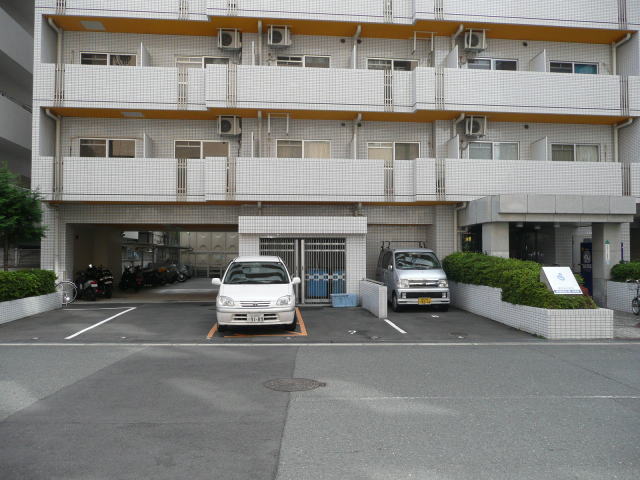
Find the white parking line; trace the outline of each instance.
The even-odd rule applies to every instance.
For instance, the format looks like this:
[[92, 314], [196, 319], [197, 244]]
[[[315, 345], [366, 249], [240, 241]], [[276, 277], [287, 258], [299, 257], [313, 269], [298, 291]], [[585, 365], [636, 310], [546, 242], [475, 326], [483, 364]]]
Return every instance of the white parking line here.
[[75, 333], [67, 337], [65, 337], [65, 341], [73, 338], [77, 336], [103, 324], [119, 316], [129, 312], [137, 308], [138, 307], [130, 307], [130, 308], [114, 315], [93, 325]]
[[103, 310], [119, 310], [128, 308], [130, 307], [99, 307], [95, 308], [66, 308], [65, 311], [84, 311]]
[[389, 320], [388, 319], [384, 319], [385, 322], [398, 331], [403, 334], [404, 334], [408, 333], [402, 329]]

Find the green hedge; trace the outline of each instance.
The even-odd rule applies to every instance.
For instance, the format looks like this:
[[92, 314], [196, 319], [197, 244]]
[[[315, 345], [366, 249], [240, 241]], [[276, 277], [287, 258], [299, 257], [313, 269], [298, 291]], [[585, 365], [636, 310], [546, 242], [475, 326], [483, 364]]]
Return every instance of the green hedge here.
[[541, 265], [535, 262], [489, 256], [484, 254], [459, 252], [446, 257], [442, 263], [449, 280], [463, 283], [488, 286], [502, 289], [502, 300], [509, 303], [549, 309], [589, 309], [598, 308], [589, 296], [567, 295], [557, 295], [553, 293], [539, 280], [540, 276]]
[[27, 297], [47, 294], [55, 292], [55, 284], [56, 276], [54, 272], [45, 270], [22, 270], [18, 271], [0, 271], [0, 302], [3, 301], [13, 300]]
[[640, 262], [630, 262], [624, 263], [617, 264], [611, 268], [611, 277], [612, 281], [625, 282], [628, 280], [640, 280]]

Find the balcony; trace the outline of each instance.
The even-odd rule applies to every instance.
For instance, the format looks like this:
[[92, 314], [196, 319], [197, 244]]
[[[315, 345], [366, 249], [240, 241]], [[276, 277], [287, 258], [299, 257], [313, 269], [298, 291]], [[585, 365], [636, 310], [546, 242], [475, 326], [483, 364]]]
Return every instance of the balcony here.
[[640, 117], [640, 77], [636, 76], [634, 77], [628, 77], [629, 101], [629, 114], [634, 117]]
[[0, 142], [5, 140], [25, 149], [31, 150], [31, 143], [32, 137], [31, 133], [32, 127], [32, 118], [31, 114], [21, 106], [15, 103], [8, 98], [0, 95], [0, 112], [3, 112], [0, 116]]
[[[102, 202], [165, 202], [174, 203], [231, 201], [244, 202], [272, 202], [407, 203], [441, 201], [466, 201], [490, 195], [522, 193], [564, 195], [603, 195], [618, 196], [622, 194], [622, 164], [568, 162], [449, 160], [422, 159], [398, 161], [392, 166], [381, 160], [345, 159], [219, 158], [187, 160], [160, 158], [142, 158], [128, 159], [65, 157], [62, 169], [62, 184], [54, 196], [49, 175], [53, 170], [53, 158], [39, 156], [34, 163], [34, 184], [48, 200]], [[633, 182], [634, 194], [640, 196], [638, 182]], [[631, 178], [640, 178], [640, 174], [634, 170]]]
[[268, 66], [237, 65], [233, 70], [223, 66], [207, 67], [206, 72], [206, 102], [208, 107], [215, 108], [232, 107], [254, 109], [310, 110], [333, 111], [381, 112], [414, 112], [415, 72], [385, 72], [380, 70], [299, 68]]
[[[55, 0], [36, 0], [35, 7], [44, 9], [47, 14], [62, 14], [72, 16], [113, 17], [178, 20], [196, 20], [207, 21], [206, 8], [207, 0], [111, 0], [107, 1], [101, 0]], [[63, 4], [60, 9], [57, 4]]]
[[38, 67], [36, 81], [34, 88], [34, 98], [46, 103], [56, 101], [56, 106], [75, 108], [96, 108], [150, 110], [206, 110], [204, 103], [204, 71], [195, 69], [180, 73], [177, 68], [108, 66], [69, 64], [65, 65], [62, 73], [57, 76], [55, 64], [43, 64]]
[[594, 75], [564, 74], [516, 71], [484, 71], [464, 69], [445, 69], [445, 104], [447, 110], [471, 112], [499, 112], [541, 114], [621, 116], [620, 91], [620, 77], [610, 75]]

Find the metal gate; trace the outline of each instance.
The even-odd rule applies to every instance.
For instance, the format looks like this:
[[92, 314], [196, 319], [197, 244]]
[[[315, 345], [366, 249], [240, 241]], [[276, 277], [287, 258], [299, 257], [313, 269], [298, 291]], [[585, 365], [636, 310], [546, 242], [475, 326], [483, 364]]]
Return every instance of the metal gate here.
[[280, 257], [286, 265], [292, 276], [298, 276], [303, 280], [296, 295], [305, 303], [330, 303], [332, 293], [346, 293], [346, 238], [260, 238], [260, 255], [270, 255]]

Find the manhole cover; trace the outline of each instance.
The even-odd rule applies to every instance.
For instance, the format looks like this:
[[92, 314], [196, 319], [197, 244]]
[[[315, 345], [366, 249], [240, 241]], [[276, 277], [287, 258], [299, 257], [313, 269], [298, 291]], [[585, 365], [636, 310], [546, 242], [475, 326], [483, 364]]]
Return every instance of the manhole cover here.
[[304, 391], [312, 390], [317, 388], [326, 386], [326, 383], [316, 381], [316, 380], [301, 378], [291, 378], [287, 379], [276, 379], [267, 381], [263, 385], [271, 390], [287, 392]]

